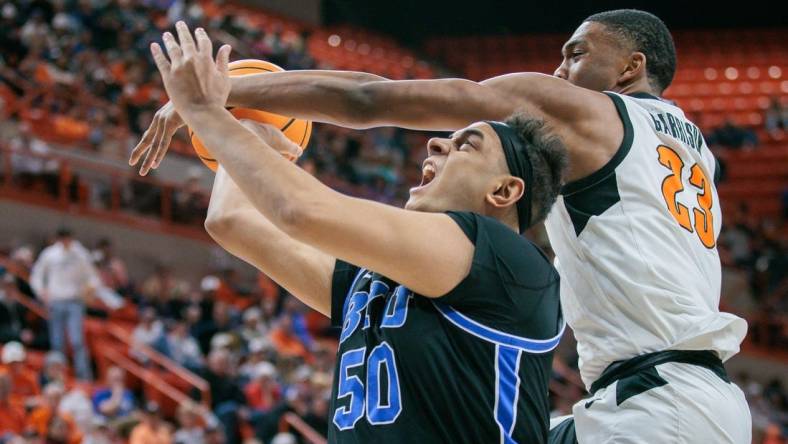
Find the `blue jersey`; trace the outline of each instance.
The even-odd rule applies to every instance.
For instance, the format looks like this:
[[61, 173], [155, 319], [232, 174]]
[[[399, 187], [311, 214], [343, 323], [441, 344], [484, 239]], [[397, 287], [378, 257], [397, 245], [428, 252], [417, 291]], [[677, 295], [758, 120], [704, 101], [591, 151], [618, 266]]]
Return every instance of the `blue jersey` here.
[[548, 391], [553, 349], [557, 346], [564, 325], [560, 314], [558, 274], [543, 253], [528, 240], [494, 219], [471, 213], [448, 212], [475, 245], [472, 267], [467, 277], [446, 295], [438, 298], [425, 298], [375, 272], [337, 261], [332, 284], [332, 322], [342, 327], [329, 416], [329, 443], [540, 443], [546, 441], [549, 418]]

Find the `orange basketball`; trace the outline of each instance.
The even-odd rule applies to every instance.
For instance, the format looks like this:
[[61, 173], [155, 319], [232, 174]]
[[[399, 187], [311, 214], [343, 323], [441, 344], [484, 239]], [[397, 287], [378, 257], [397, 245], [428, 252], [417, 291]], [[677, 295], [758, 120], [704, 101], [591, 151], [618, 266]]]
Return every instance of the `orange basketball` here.
[[[245, 108], [228, 108], [236, 118], [252, 120], [272, 125], [278, 128], [291, 140], [305, 149], [309, 141], [313, 123], [310, 121], [292, 118], [260, 110]], [[237, 76], [255, 74], [266, 72], [284, 71], [281, 67], [263, 60], [246, 59], [235, 61], [229, 64], [229, 76]], [[189, 135], [193, 146], [198, 156], [205, 165], [215, 172], [219, 164], [191, 129], [189, 129]]]

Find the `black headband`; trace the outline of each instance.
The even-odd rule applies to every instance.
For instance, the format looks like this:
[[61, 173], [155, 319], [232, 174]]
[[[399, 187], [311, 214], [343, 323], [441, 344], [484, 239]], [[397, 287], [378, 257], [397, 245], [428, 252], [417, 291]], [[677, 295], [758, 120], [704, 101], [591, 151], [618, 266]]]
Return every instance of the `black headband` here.
[[486, 121], [493, 129], [497, 134], [501, 142], [507, 165], [511, 174], [524, 180], [525, 184], [525, 190], [523, 195], [517, 202], [517, 208], [519, 224], [519, 229], [521, 233], [530, 227], [531, 221], [532, 195], [533, 171], [527, 148], [523, 142], [522, 138], [511, 127], [504, 123], [493, 121]]

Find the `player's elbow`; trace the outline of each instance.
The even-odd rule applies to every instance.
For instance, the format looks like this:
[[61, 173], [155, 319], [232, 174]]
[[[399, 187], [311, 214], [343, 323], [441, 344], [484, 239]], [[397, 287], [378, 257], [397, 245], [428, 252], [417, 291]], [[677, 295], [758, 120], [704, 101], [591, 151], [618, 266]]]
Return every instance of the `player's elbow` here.
[[225, 212], [209, 211], [204, 223], [204, 226], [207, 232], [215, 241], [220, 243], [225, 240], [234, 232], [237, 225], [237, 218], [234, 214]]

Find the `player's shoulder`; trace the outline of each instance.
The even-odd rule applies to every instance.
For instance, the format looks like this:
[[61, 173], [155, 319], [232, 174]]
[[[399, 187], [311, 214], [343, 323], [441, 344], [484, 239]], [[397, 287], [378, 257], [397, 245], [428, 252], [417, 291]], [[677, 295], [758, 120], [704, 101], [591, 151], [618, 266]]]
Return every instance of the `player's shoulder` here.
[[534, 286], [534, 281], [544, 282], [552, 280], [557, 276], [557, 272], [547, 256], [538, 245], [495, 218], [472, 212], [459, 212], [451, 211], [447, 213], [461, 228], [475, 246], [474, 263], [494, 269], [510, 282], [525, 286]]

